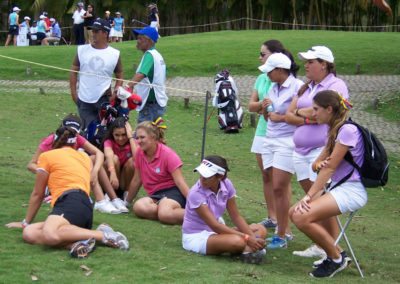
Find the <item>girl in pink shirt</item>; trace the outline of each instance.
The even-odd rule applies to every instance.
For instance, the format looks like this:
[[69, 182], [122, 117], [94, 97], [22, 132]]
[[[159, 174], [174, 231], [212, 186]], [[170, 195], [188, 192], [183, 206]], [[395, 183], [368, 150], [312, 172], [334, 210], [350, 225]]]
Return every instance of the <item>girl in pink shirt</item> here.
[[106, 169], [108, 173], [109, 180], [114, 190], [122, 189], [126, 191], [134, 173], [134, 159], [136, 148], [136, 144], [132, 134], [132, 129], [128, 121], [123, 117], [117, 117], [112, 123], [104, 139], [103, 147], [106, 160]]
[[139, 148], [137, 149], [135, 159], [135, 169], [134, 176], [130, 185], [128, 195], [125, 201], [130, 202], [136, 197], [137, 193], [142, 185], [149, 196], [138, 199], [133, 206], [133, 211], [138, 217], [153, 220], [158, 220], [163, 223], [168, 224], [182, 224], [186, 202], [186, 198], [189, 188], [182, 174], [181, 168], [183, 163], [177, 154], [170, 148], [164, 144], [164, 138], [162, 120], [161, 117], [154, 122], [146, 121], [139, 124], [136, 129], [136, 134]]

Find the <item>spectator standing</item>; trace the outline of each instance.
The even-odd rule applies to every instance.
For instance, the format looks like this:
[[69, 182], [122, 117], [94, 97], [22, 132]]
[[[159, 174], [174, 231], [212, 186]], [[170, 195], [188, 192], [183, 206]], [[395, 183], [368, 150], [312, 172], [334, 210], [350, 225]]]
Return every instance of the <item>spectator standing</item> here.
[[84, 19], [84, 31], [85, 43], [88, 44], [92, 43], [93, 37], [92, 31], [91, 31], [89, 27], [91, 27], [96, 18], [96, 16], [94, 11], [94, 7], [92, 4], [88, 4], [87, 9], [83, 17]]
[[149, 24], [150, 22], [149, 26], [154, 28], [158, 31], [160, 27], [159, 18], [159, 14], [157, 5], [154, 3], [152, 3], [148, 5], [149, 16], [148, 14]]
[[29, 38], [30, 20], [31, 20], [30, 17], [26, 16], [24, 17], [24, 21], [20, 24], [19, 29], [19, 34], [17, 38], [17, 45], [20, 46], [28, 46], [29, 44]]
[[134, 33], [137, 37], [137, 49], [141, 50], [144, 54], [134, 76], [128, 86], [131, 90], [135, 87], [136, 92], [142, 99], [142, 105], [136, 110], [139, 111], [138, 122], [139, 123], [143, 121], [153, 121], [165, 113], [168, 99], [165, 88], [166, 72], [166, 65], [162, 56], [155, 48], [155, 45], [159, 37], [158, 32], [153, 27], [146, 27], [146, 28], [134, 30]]
[[[79, 46], [73, 62], [72, 69], [73, 70], [70, 74], [70, 87], [72, 99], [77, 105], [80, 117], [83, 121], [83, 129], [86, 129], [91, 122], [97, 120], [99, 112], [103, 103], [108, 103], [115, 98], [114, 92], [111, 91], [112, 75], [114, 73], [117, 79], [122, 79], [123, 75], [122, 66], [120, 58], [120, 52], [108, 45], [108, 37], [111, 27], [108, 21], [99, 18], [94, 21], [92, 28], [93, 34], [93, 43], [85, 45]], [[122, 85], [122, 81], [117, 80], [115, 84], [115, 90]], [[78, 79], [78, 75], [75, 71], [82, 71]]]
[[85, 13], [84, 6], [85, 5], [81, 2], [80, 1], [77, 5], [76, 9], [74, 12], [72, 17], [73, 21], [73, 30], [75, 38], [75, 44], [78, 45], [82, 45], [85, 43], [84, 32], [84, 19], [83, 17]]
[[8, 18], [9, 29], [5, 45], [7, 48], [12, 38], [13, 42], [13, 45], [16, 46], [17, 44], [17, 37], [19, 33], [19, 13], [21, 10], [20, 8], [16, 7], [14, 7], [13, 10], [12, 14], [11, 12]]
[[123, 38], [124, 28], [124, 18], [122, 17], [120, 12], [117, 12], [115, 13], [116, 17], [114, 18], [114, 22], [113, 33], [111, 36], [112, 38], [112, 42], [122, 42]]
[[37, 45], [37, 21], [33, 21], [32, 24], [32, 25], [29, 30], [30, 36], [30, 45]]
[[48, 45], [47, 39], [46, 38], [46, 34], [47, 26], [45, 21], [45, 17], [44, 15], [40, 15], [40, 20], [37, 25], [37, 39], [41, 44], [42, 45]]

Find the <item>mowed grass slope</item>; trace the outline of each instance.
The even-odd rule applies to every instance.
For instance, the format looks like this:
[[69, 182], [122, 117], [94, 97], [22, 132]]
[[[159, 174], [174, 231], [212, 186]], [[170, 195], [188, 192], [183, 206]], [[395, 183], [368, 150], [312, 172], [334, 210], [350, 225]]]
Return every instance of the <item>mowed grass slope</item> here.
[[[96, 212], [94, 218], [94, 226], [106, 222], [127, 235], [131, 244], [131, 250], [127, 252], [100, 247], [86, 260], [71, 259], [66, 250], [34, 246], [23, 243], [20, 230], [7, 229], [3, 225], [9, 222], [23, 220], [34, 181], [34, 176], [26, 170], [26, 165], [42, 137], [55, 130], [64, 114], [76, 111], [69, 96], [50, 94], [46, 95], [18, 93], [14, 94], [0, 94], [0, 123], [1, 127], [0, 144], [0, 239], [0, 283], [31, 283], [34, 275], [42, 283], [259, 283], [307, 283], [312, 281], [307, 274], [311, 269], [312, 260], [293, 256], [291, 251], [305, 249], [311, 242], [293, 227], [296, 237], [286, 250], [268, 252], [266, 263], [258, 266], [248, 265], [228, 256], [214, 257], [205, 257], [186, 252], [181, 247], [181, 226], [166, 226], [159, 223], [139, 219], [131, 214], [113, 216]], [[389, 184], [381, 189], [369, 189], [369, 202], [359, 213], [348, 230], [348, 234], [366, 275], [366, 280], [361, 280], [354, 266], [335, 276], [330, 283], [400, 283], [400, 273], [398, 269], [400, 248], [399, 237], [399, 207], [400, 159], [393, 157]], [[254, 133], [247, 120], [245, 128], [238, 135], [226, 135], [219, 131], [214, 113], [207, 126], [206, 154], [220, 154], [227, 158], [231, 169], [229, 175], [236, 187], [238, 196], [237, 202], [242, 215], [250, 222], [257, 222], [265, 217], [260, 173], [256, 165], [254, 155], [249, 152]], [[202, 104], [191, 104], [189, 109], [184, 109], [182, 100], [170, 102], [166, 118], [168, 127], [167, 142], [181, 157], [184, 163], [183, 172], [190, 187], [199, 177], [192, 170], [200, 162], [203, 110]], [[304, 195], [293, 178], [293, 203]], [[35, 221], [44, 220], [49, 211], [48, 205], [43, 205]], [[88, 267], [93, 272], [87, 276], [81, 265]], [[135, 112], [130, 120], [135, 121]], [[229, 217], [225, 216], [226, 221], [230, 224]]]
[[[400, 56], [398, 49], [400, 38], [400, 33], [367, 33], [323, 31], [287, 31], [265, 30], [253, 30], [249, 31], [228, 31], [180, 35], [160, 38], [157, 48], [164, 57], [168, 68], [168, 76], [214, 76], [215, 72], [223, 68], [229, 68], [233, 74], [238, 75], [258, 74], [258, 54], [261, 43], [269, 39], [278, 39], [295, 55], [301, 51], [305, 51], [313, 45], [325, 45], [331, 48], [336, 58], [337, 70], [339, 74], [355, 74], [359, 64], [361, 74], [383, 74], [387, 75], [400, 74]], [[0, 48], [0, 54], [20, 59], [63, 68], [69, 69], [76, 51], [76, 46], [69, 46], [46, 47], [38, 46], [13, 48]], [[26, 63], [0, 58], [0, 78], [14, 80], [39, 79], [57, 79], [64, 80], [68, 78], [68, 74], [64, 71], [59, 71]], [[142, 54], [135, 48], [136, 40], [112, 45], [121, 51], [123, 64], [125, 72], [125, 78], [130, 79], [134, 71], [134, 67], [138, 65]], [[33, 69], [33, 75], [28, 77], [25, 72], [28, 65]], [[296, 57], [297, 63], [302, 64]]]

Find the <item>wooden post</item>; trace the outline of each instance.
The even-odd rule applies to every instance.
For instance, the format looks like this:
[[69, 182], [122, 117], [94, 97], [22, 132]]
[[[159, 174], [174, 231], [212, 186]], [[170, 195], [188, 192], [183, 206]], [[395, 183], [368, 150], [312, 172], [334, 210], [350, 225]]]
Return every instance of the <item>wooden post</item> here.
[[184, 98], [184, 108], [187, 109], [189, 108], [189, 98]]

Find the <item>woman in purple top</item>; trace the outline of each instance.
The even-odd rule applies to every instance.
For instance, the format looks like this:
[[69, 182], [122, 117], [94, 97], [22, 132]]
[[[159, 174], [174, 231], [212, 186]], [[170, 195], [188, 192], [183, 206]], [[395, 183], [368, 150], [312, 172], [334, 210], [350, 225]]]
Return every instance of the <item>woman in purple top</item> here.
[[[265, 242], [266, 230], [262, 224], [253, 224], [249, 226], [239, 212], [235, 201], [236, 191], [232, 183], [227, 177], [228, 166], [226, 160], [219, 156], [207, 156], [195, 170], [200, 174], [200, 178], [194, 186], [190, 190], [188, 195], [184, 218], [182, 229], [182, 244], [184, 249], [205, 255], [216, 255], [224, 253], [242, 253], [241, 258], [244, 262], [253, 263], [259, 263], [263, 260], [265, 253]], [[231, 228], [219, 221], [226, 208], [236, 228]]]
[[[317, 160], [313, 164], [313, 171], [319, 171], [317, 178], [305, 196], [291, 209], [291, 219], [296, 226], [326, 252], [327, 257], [310, 275], [314, 277], [331, 277], [336, 273], [342, 270], [348, 265], [341, 249], [334, 245], [335, 239], [331, 234], [320, 222], [343, 213], [357, 210], [365, 205], [367, 201], [367, 193], [360, 179], [360, 174], [356, 170], [347, 181], [335, 187], [334, 186], [354, 168], [344, 159], [345, 154], [349, 151], [357, 164], [361, 166], [363, 161], [364, 147], [362, 137], [356, 126], [344, 123], [347, 117], [350, 106], [346, 99], [335, 91], [328, 90], [317, 93], [313, 100], [313, 112], [312, 116], [318, 124], [327, 124], [329, 130], [327, 143]], [[331, 185], [323, 195], [324, 188], [329, 179], [333, 180]]]
[[[336, 77], [334, 57], [330, 49], [324, 46], [315, 46], [306, 52], [301, 52], [298, 54], [299, 58], [305, 61], [305, 65], [306, 76], [308, 80], [299, 91], [298, 95], [294, 97], [286, 115], [286, 121], [291, 124], [297, 126], [293, 138], [294, 143], [293, 162], [296, 173], [297, 179], [306, 194], [316, 179], [316, 174], [311, 169], [311, 165], [321, 152], [326, 143], [328, 127], [326, 124], [319, 124], [312, 118], [312, 101], [314, 97], [319, 91], [326, 90], [335, 90], [348, 100], [349, 95], [347, 87], [344, 81]], [[294, 251], [293, 254], [304, 257], [325, 257], [326, 255], [324, 251], [313, 243], [312, 245], [303, 251]], [[338, 234], [338, 227], [335, 219], [326, 221], [333, 236]]]
[[291, 191], [290, 180], [294, 171], [292, 159], [293, 151], [293, 134], [295, 130], [295, 126], [285, 123], [285, 114], [293, 98], [304, 83], [300, 80], [295, 78], [290, 70], [293, 63], [288, 56], [282, 53], [275, 53], [270, 55], [265, 64], [259, 67], [262, 72], [266, 73], [274, 84], [268, 93], [267, 106], [263, 114], [265, 119], [268, 120], [266, 135], [267, 138], [264, 144], [264, 153], [262, 154], [263, 166], [265, 170], [272, 172], [272, 179], [274, 202], [276, 208], [277, 222], [277, 235], [272, 238], [272, 242], [268, 245], [268, 249], [287, 248], [287, 239], [292, 239], [292, 235], [288, 224], [289, 222], [288, 213], [290, 205]]

